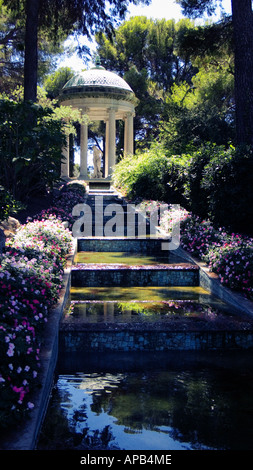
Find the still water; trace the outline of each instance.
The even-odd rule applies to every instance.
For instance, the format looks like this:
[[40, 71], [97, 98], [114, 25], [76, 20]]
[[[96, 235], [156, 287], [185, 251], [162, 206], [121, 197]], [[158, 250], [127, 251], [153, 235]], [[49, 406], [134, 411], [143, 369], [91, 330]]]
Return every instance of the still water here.
[[147, 450], [253, 450], [253, 352], [207, 353], [171, 352], [166, 353], [94, 353], [81, 358], [71, 354], [60, 356], [55, 384], [37, 449], [66, 449], [73, 450], [96, 449]]

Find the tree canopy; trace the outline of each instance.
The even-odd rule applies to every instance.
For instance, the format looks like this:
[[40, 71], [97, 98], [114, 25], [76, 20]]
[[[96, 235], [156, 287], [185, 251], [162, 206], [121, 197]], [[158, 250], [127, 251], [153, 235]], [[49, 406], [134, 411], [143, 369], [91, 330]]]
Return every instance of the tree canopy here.
[[42, 28], [48, 32], [54, 40], [55, 44], [58, 44], [60, 39], [66, 35], [73, 33], [80, 34], [90, 37], [95, 33], [95, 31], [102, 28], [111, 34], [114, 27], [118, 20], [123, 18], [130, 3], [138, 4], [139, 3], [149, 4], [150, 0], [111, 0], [107, 2], [104, 0], [76, 0], [70, 2], [66, 0], [3, 0], [3, 4], [7, 6], [16, 18], [25, 17], [25, 50], [24, 73], [24, 96], [25, 100], [36, 101], [37, 85], [38, 51], [38, 33]]
[[[236, 120], [237, 144], [244, 144], [253, 145], [253, 83], [252, 79], [253, 71], [253, 23], [252, 0], [231, 0], [234, 48], [234, 63], [235, 71], [234, 80], [235, 86]], [[213, 13], [218, 3], [222, 5], [222, 0], [213, 0], [176, 0], [182, 7], [184, 14], [191, 17], [201, 16], [204, 12]]]
[[98, 52], [105, 67], [115, 71], [125, 78], [134, 91], [139, 101], [136, 111], [135, 130], [139, 148], [146, 147], [154, 140], [160, 139], [173, 152], [180, 153], [191, 145], [198, 146], [201, 141], [210, 141], [222, 144], [234, 140], [233, 55], [231, 51], [231, 30], [229, 22], [225, 21], [218, 25], [197, 26], [192, 20], [184, 19], [177, 22], [173, 20], [153, 20], [142, 16], [131, 18], [117, 28], [112, 38], [104, 33], [97, 34]]
[[[25, 51], [24, 47], [25, 33], [25, 19], [24, 15], [15, 13], [5, 6], [2, 0], [0, 2], [0, 69], [1, 75], [0, 92], [10, 93], [18, 86], [23, 85], [24, 75], [24, 55]], [[52, 72], [56, 64], [56, 60], [62, 51], [61, 43], [56, 45], [49, 33], [44, 28], [39, 31], [38, 40], [38, 82], [40, 85], [43, 75]]]

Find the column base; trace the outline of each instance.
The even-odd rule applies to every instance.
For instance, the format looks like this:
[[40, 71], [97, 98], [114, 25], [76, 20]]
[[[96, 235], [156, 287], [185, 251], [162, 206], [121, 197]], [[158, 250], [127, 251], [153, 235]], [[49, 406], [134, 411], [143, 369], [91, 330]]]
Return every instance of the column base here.
[[88, 174], [86, 173], [81, 173], [83, 174], [80, 173], [78, 178], [81, 179], [86, 179], [84, 180], [90, 179]]

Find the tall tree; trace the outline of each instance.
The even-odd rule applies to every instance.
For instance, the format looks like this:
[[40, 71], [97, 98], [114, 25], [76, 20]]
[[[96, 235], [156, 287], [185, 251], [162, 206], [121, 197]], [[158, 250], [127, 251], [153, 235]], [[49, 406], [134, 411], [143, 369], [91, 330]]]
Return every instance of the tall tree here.
[[40, 0], [26, 0], [26, 20], [25, 43], [25, 51], [24, 74], [24, 101], [32, 100], [30, 101], [36, 101], [37, 93], [38, 71], [38, 28], [39, 12]]
[[[24, 82], [24, 70], [25, 50], [24, 46], [25, 40], [25, 12], [22, 8], [18, 11], [8, 9], [3, 3], [3, 0], [0, 0], [0, 74], [1, 78], [0, 83], [0, 93], [6, 92], [9, 96], [18, 86], [22, 86]], [[40, 27], [38, 37], [38, 83], [41, 84], [44, 77], [55, 70], [56, 65], [56, 61], [64, 49], [63, 44], [64, 36], [56, 46], [52, 36], [52, 32], [45, 27]]]
[[111, 37], [104, 33], [97, 34], [96, 39], [98, 46], [97, 50], [102, 62], [111, 70], [116, 70], [129, 84], [135, 93], [138, 100], [135, 119], [135, 132], [139, 145], [146, 145], [160, 133], [158, 128], [164, 102], [164, 97], [174, 83], [184, 81], [190, 82], [192, 77], [196, 70], [192, 65], [190, 54], [181, 48], [179, 53], [180, 38], [190, 30], [194, 28], [193, 22], [188, 19], [184, 19], [177, 22], [173, 20], [155, 20], [142, 16], [136, 16], [125, 22], [115, 30], [115, 34]]
[[25, 99], [36, 101], [38, 58], [37, 60], [38, 48], [38, 29], [42, 26], [52, 30], [56, 43], [59, 39], [59, 34], [65, 33], [69, 34], [74, 32], [90, 37], [99, 29], [103, 29], [112, 32], [113, 28], [119, 19], [123, 19], [130, 3], [139, 4], [137, 3], [149, 4], [151, 0], [111, 0], [108, 2], [105, 0], [76, 0], [69, 2], [69, 0], [4, 0], [4, 3], [12, 10], [18, 11], [23, 8], [26, 16], [26, 26], [25, 47], [26, 53], [24, 73], [24, 93]]
[[235, 90], [236, 112], [236, 117], [237, 135], [238, 143], [242, 143], [253, 144], [253, 65], [253, 25], [252, 0], [232, 0], [232, 10], [234, 29], [235, 51]]
[[182, 49], [178, 52], [179, 38], [193, 28], [193, 22], [187, 19], [178, 21], [161, 19], [153, 20], [143, 16], [136, 16], [125, 22], [116, 30], [114, 35], [111, 39], [108, 35], [101, 33], [97, 34], [96, 38], [98, 45], [98, 52], [102, 60], [111, 68], [116, 70], [122, 75], [129, 70], [134, 65], [140, 73], [145, 68], [148, 78], [156, 82], [162, 90], [167, 91], [175, 81], [190, 80], [193, 74], [193, 70], [189, 55]]
[[[234, 36], [235, 89], [236, 119], [237, 144], [244, 144], [253, 145], [253, 82], [252, 78], [253, 74], [253, 23], [252, 0], [231, 0], [232, 10], [232, 17]], [[175, 0], [182, 6], [184, 14], [194, 17], [202, 15], [204, 12], [213, 13], [217, 4], [217, 0]]]

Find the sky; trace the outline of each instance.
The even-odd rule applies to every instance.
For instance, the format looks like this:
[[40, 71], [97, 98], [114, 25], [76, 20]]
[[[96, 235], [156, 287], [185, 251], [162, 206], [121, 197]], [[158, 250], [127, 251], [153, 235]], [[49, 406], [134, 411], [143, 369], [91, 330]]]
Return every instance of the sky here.
[[[147, 16], [148, 18], [159, 19], [165, 18], [166, 20], [173, 19], [177, 21], [185, 17], [182, 14], [181, 7], [173, 0], [153, 0], [149, 6], [138, 5], [140, 6], [130, 5], [128, 15], [126, 19], [128, 19], [132, 16]], [[71, 58], [67, 58], [61, 61], [58, 65], [60, 67], [69, 66], [77, 72], [81, 71], [83, 69], [87, 68], [86, 64], [74, 54]], [[227, 14], [231, 14], [231, 0], [223, 0], [222, 3], [224, 9]], [[94, 47], [90, 42], [88, 45], [93, 51]], [[84, 43], [87, 44], [87, 41], [84, 40]]]
[[[129, 7], [130, 15], [128, 16], [133, 16], [144, 15], [155, 19], [162, 19], [162, 18], [179, 20], [179, 19], [183, 18], [181, 7], [177, 4], [176, 4], [175, 0], [153, 0], [149, 6], [138, 5], [140, 6], [135, 6], [133, 5]], [[231, 12], [231, 0], [223, 0], [222, 2], [223, 6], [226, 10], [227, 13]]]

